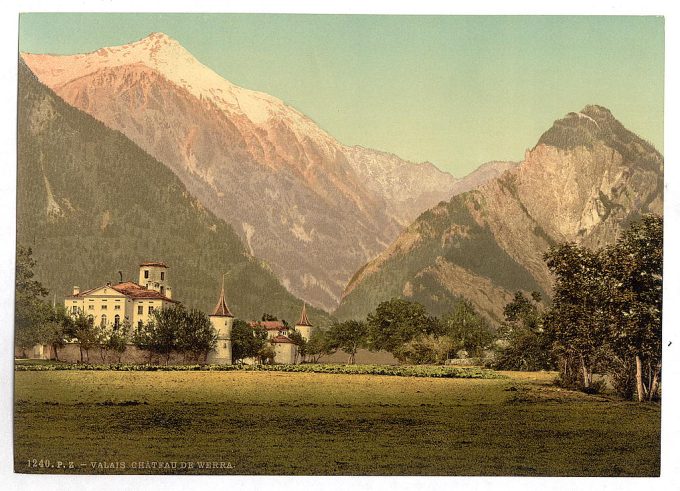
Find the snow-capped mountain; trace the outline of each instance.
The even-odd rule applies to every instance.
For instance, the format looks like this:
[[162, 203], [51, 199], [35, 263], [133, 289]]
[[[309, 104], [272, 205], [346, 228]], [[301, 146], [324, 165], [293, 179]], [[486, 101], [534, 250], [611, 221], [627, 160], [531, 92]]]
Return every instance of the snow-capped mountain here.
[[39, 79], [67, 102], [127, 136], [154, 157], [169, 167], [201, 204], [232, 225], [251, 254], [265, 260], [290, 291], [317, 306], [334, 309], [348, 280], [360, 266], [377, 255], [397, 236], [401, 229], [422, 211], [452, 196], [457, 179], [429, 164], [413, 164], [386, 153], [342, 145], [305, 115], [270, 95], [238, 87], [199, 62], [176, 41], [161, 33], [154, 33], [138, 42], [116, 47], [103, 48], [91, 53], [61, 56], [23, 53], [22, 58]]

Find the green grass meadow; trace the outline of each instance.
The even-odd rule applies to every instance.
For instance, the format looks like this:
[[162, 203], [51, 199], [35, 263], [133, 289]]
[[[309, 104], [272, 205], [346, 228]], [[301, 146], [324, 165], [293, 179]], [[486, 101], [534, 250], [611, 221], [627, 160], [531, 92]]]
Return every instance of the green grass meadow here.
[[[243, 371], [111, 371], [53, 370], [49, 371], [16, 371], [15, 378], [15, 471], [23, 473], [154, 474], [343, 475], [454, 475], [657, 476], [660, 469], [660, 407], [655, 404], [640, 404], [565, 390], [552, 385], [555, 374], [504, 372], [505, 378], [472, 379]], [[206, 469], [204, 462], [220, 462], [223, 467]], [[162, 462], [162, 468], [152, 468], [154, 462]]]

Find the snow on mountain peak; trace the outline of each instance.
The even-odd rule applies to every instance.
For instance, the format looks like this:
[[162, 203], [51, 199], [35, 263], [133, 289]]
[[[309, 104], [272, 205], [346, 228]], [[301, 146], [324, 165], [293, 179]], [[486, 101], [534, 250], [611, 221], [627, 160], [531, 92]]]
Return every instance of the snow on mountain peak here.
[[173, 83], [181, 87], [200, 99], [211, 101], [219, 108], [230, 113], [243, 114], [255, 124], [261, 125], [277, 114], [284, 116], [306, 126], [311, 122], [300, 113], [287, 106], [280, 100], [267, 94], [242, 88], [231, 83], [200, 62], [176, 40], [161, 32], [153, 32], [148, 36], [136, 42], [119, 46], [102, 48], [94, 52], [85, 54], [55, 56], [23, 53], [24, 59], [34, 70], [40, 79], [49, 79], [49, 85], [63, 85], [78, 77], [84, 76], [101, 70], [141, 64], [158, 72]]

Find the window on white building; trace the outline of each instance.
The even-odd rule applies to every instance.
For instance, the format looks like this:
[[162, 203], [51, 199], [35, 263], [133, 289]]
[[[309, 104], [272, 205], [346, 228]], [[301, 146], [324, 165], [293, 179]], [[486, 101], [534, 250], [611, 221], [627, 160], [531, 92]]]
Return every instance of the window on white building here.
[[149, 270], [144, 270], [144, 278], [147, 279], [149, 278]]
[[150, 315], [154, 312], [154, 308], [153, 306], [149, 306], [148, 309], [148, 314]]
[[120, 325], [120, 315], [115, 315], [114, 320], [114, 325], [113, 327], [116, 331], [119, 327]]
[[94, 310], [94, 306], [93, 304], [89, 304], [88, 306], [88, 310]]
[[137, 312], [139, 315], [143, 314], [143, 305], [138, 305], [137, 310]]
[[105, 327], [107, 324], [107, 317], [104, 313], [101, 317], [100, 325], [103, 327]]

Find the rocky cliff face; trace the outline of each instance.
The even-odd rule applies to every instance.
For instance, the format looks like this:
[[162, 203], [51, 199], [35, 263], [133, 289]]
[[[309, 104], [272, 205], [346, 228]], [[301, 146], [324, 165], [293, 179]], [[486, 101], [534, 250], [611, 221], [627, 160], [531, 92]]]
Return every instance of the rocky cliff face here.
[[200, 202], [235, 228], [251, 254], [263, 258], [290, 291], [316, 305], [328, 309], [336, 307], [342, 291], [353, 272], [384, 249], [420, 212], [451, 196], [456, 179], [430, 164], [413, 164], [381, 152], [343, 146], [304, 115], [270, 95], [243, 89], [225, 80], [199, 62], [178, 43], [163, 34], [156, 33], [136, 43], [81, 55], [63, 56], [23, 54], [23, 59], [39, 79], [67, 102], [126, 135], [148, 153], [169, 167]]
[[343, 318], [364, 316], [380, 301], [395, 296], [418, 299], [435, 312], [446, 310], [461, 297], [467, 298], [493, 319], [501, 319], [503, 306], [517, 289], [550, 292], [551, 278], [541, 257], [551, 244], [570, 240], [591, 247], [612, 243], [621, 229], [644, 213], [651, 212], [661, 214], [663, 206], [663, 157], [650, 145], [623, 127], [605, 107], [588, 106], [580, 112], [567, 114], [541, 136], [537, 145], [527, 153], [523, 162], [475, 190], [460, 195], [425, 212], [394, 241], [386, 251], [359, 271], [346, 288], [337, 315]]

